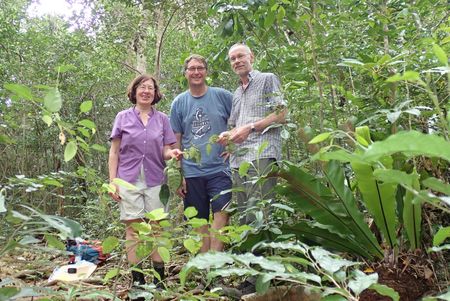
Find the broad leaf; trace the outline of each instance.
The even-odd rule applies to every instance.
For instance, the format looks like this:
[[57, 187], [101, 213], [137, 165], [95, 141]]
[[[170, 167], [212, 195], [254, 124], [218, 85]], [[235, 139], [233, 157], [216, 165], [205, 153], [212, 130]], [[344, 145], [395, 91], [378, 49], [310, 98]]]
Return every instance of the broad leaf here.
[[450, 162], [450, 142], [439, 136], [431, 134], [425, 134], [415, 131], [404, 131], [388, 137], [386, 140], [371, 144], [363, 155], [364, 160], [375, 161], [385, 156], [401, 152], [408, 156], [420, 155], [441, 158]]
[[169, 250], [165, 247], [159, 247], [157, 248], [158, 252], [158, 253], [161, 257], [164, 262], [167, 263], [170, 261], [170, 254]]
[[433, 238], [433, 246], [438, 246], [442, 244], [446, 239], [450, 238], [450, 226], [446, 227], [444, 227], [440, 228]]
[[[418, 248], [420, 248], [420, 243], [422, 215], [421, 204], [420, 202], [414, 202], [415, 195], [411, 190], [407, 190], [404, 197], [403, 204], [403, 219], [404, 225], [410, 244], [410, 249], [413, 251]], [[419, 176], [415, 169], [412, 174], [416, 177], [411, 184], [411, 188], [417, 191], [420, 190]]]
[[103, 253], [107, 254], [114, 250], [119, 244], [119, 239], [113, 236], [109, 236], [103, 241], [102, 245], [102, 249]]
[[378, 282], [378, 274], [374, 273], [367, 275], [361, 271], [357, 270], [354, 270], [353, 275], [354, 278], [349, 281], [348, 284], [349, 288], [357, 295], [360, 295], [364, 290], [368, 288], [372, 285]]
[[84, 113], [88, 112], [92, 109], [93, 103], [92, 101], [84, 101], [84, 102], [80, 104], [80, 112]]
[[374, 290], [379, 294], [383, 296], [387, 296], [391, 298], [394, 301], [399, 301], [400, 299], [399, 293], [398, 293], [393, 289], [387, 286], [382, 284], [374, 283], [368, 288]]
[[[367, 164], [352, 163], [351, 165], [356, 177], [357, 182], [357, 186], [362, 195], [363, 200], [369, 212], [374, 219], [377, 226], [380, 230], [384, 238], [390, 247], [397, 245], [396, 232], [397, 219], [396, 214], [396, 200], [395, 195], [397, 185], [389, 183], [382, 183], [376, 180], [373, 174], [374, 169], [371, 165]], [[386, 167], [390, 167], [392, 164], [392, 158], [385, 158], [384, 162]]]
[[32, 93], [30, 88], [24, 85], [16, 84], [5, 84], [4, 87], [8, 90], [14, 93], [21, 98], [28, 100], [32, 100], [33, 98]]
[[75, 141], [71, 141], [66, 145], [64, 153], [64, 158], [65, 162], [68, 162], [73, 159], [77, 152], [78, 146], [77, 148], [77, 144]]
[[62, 105], [62, 100], [61, 95], [58, 89], [59, 88], [50, 88], [47, 92], [44, 98], [44, 105], [47, 110], [51, 112], [57, 112], [61, 109]]

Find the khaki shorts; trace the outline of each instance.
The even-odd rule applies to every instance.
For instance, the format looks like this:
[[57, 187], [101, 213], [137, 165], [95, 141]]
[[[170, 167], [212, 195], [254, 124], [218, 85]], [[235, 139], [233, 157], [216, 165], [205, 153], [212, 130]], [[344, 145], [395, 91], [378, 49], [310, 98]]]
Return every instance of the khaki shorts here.
[[161, 185], [153, 187], [147, 187], [142, 172], [137, 182], [133, 184], [138, 188], [136, 190], [128, 189], [121, 186], [119, 189], [119, 194], [121, 197], [121, 201], [119, 202], [120, 216], [120, 220], [124, 221], [137, 219], [141, 219], [146, 218], [144, 214], [156, 209], [160, 208], [164, 208], [167, 213], [168, 208], [164, 206], [160, 200], [159, 196]]

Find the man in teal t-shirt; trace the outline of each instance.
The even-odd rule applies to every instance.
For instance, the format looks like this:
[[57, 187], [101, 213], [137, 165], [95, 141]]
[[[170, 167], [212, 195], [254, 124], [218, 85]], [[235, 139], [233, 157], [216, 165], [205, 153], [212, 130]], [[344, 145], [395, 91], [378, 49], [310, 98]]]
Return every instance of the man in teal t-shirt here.
[[[209, 139], [213, 135], [218, 135], [227, 129], [227, 122], [230, 115], [232, 103], [232, 94], [224, 89], [206, 86], [207, 62], [203, 57], [198, 55], [191, 55], [184, 61], [184, 70], [189, 86], [188, 90], [178, 95], [174, 100], [171, 107], [170, 122], [177, 139], [177, 148], [185, 150], [193, 146], [201, 151], [201, 161], [197, 162], [183, 158], [182, 165], [184, 178], [182, 187], [178, 190], [178, 194], [184, 198], [184, 207], [195, 207], [198, 212], [197, 218], [204, 218], [208, 220], [211, 208], [213, 213], [213, 221], [211, 226], [214, 230], [218, 230], [227, 225], [229, 217], [225, 210], [231, 202], [231, 193], [220, 194], [221, 191], [228, 190], [232, 187], [231, 173], [228, 160], [224, 161], [221, 156], [224, 151], [224, 147], [217, 143], [210, 143]], [[198, 231], [205, 234], [200, 252], [206, 252], [210, 250], [223, 251], [223, 243], [215, 237], [213, 232], [209, 234], [209, 226], [204, 226]], [[208, 144], [211, 148], [207, 151]]]

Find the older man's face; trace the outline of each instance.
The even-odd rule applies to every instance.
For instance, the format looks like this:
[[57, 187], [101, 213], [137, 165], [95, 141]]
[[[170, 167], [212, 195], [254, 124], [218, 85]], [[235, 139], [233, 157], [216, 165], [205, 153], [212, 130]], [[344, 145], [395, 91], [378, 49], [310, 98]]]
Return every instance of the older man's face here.
[[251, 52], [249, 52], [247, 48], [243, 46], [239, 46], [232, 48], [230, 52], [229, 53], [229, 58], [233, 71], [240, 76], [246, 76], [252, 71], [253, 55]]

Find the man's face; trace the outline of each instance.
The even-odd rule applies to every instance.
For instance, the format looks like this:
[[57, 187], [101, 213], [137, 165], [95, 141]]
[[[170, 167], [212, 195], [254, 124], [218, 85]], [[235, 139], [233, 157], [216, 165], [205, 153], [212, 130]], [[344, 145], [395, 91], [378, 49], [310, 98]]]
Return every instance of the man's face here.
[[188, 64], [185, 71], [185, 76], [188, 81], [189, 85], [200, 85], [205, 84], [205, 80], [207, 73], [207, 71], [204, 65], [201, 61], [194, 59], [192, 59]]
[[242, 46], [238, 46], [233, 48], [232, 48], [228, 55], [229, 55], [229, 58], [233, 71], [240, 76], [247, 76], [252, 70], [252, 65], [254, 58], [252, 53], [248, 51], [247, 47]]

